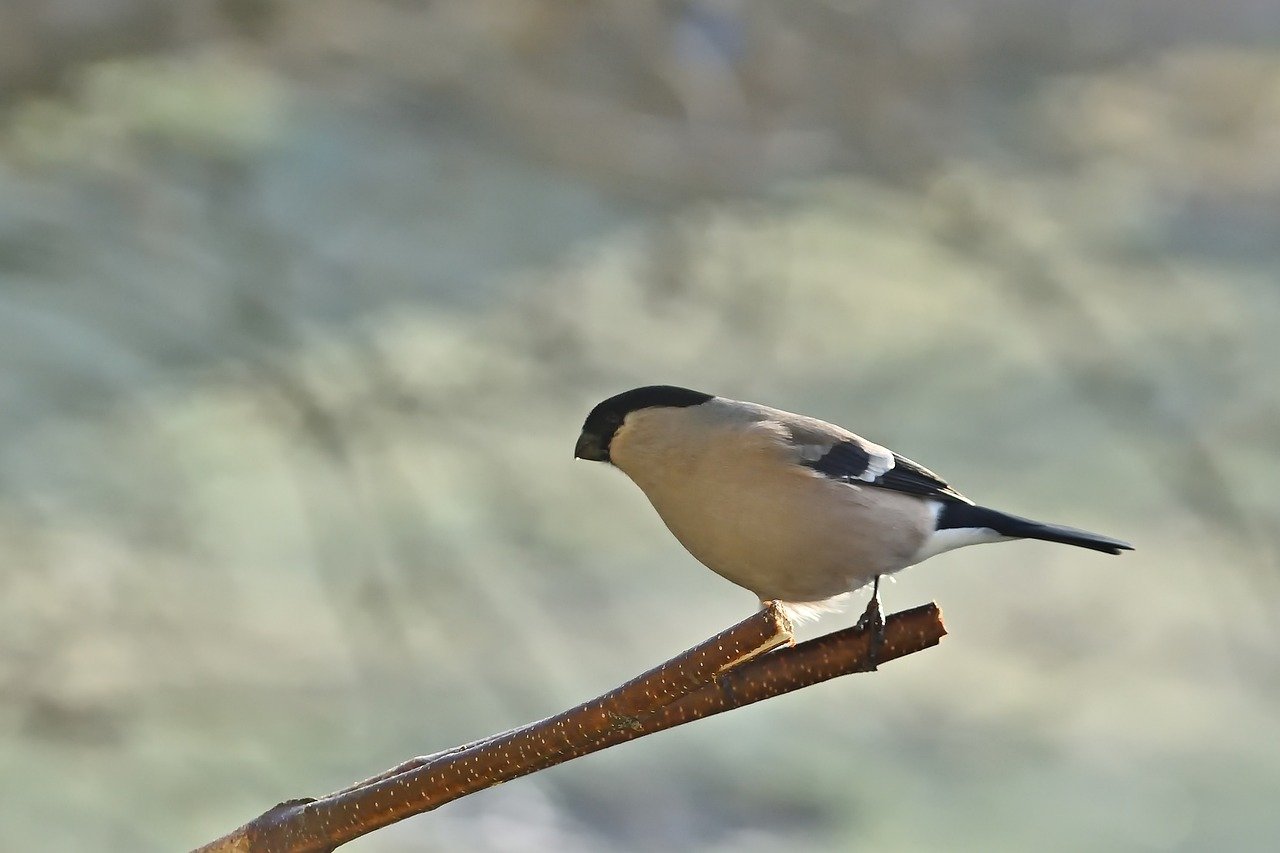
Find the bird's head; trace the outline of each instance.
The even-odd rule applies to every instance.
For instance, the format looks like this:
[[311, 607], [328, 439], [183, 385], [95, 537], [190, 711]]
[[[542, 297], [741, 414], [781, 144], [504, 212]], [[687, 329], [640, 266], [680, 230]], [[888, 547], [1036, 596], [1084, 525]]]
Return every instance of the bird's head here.
[[612, 462], [610, 452], [615, 436], [626, 424], [628, 415], [638, 410], [660, 407], [681, 408], [698, 405], [713, 399], [713, 395], [676, 386], [659, 385], [636, 388], [608, 398], [594, 407], [586, 419], [576, 444], [574, 454], [575, 458], [603, 462]]

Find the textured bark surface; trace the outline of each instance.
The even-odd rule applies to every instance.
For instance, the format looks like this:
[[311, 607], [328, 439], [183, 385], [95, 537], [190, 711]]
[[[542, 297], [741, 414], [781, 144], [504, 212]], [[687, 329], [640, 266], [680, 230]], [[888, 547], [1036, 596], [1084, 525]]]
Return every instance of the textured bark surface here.
[[888, 616], [881, 643], [866, 631], [851, 627], [799, 645], [791, 645], [791, 626], [778, 608], [772, 606], [616, 689], [561, 714], [480, 741], [405, 762], [381, 774], [320, 799], [300, 799], [279, 804], [228, 835], [201, 848], [196, 853], [265, 851], [295, 853], [326, 851], [401, 819], [431, 810], [472, 793], [614, 745], [850, 673], [873, 671], [877, 665], [936, 645], [946, 633], [938, 606], [930, 604]]

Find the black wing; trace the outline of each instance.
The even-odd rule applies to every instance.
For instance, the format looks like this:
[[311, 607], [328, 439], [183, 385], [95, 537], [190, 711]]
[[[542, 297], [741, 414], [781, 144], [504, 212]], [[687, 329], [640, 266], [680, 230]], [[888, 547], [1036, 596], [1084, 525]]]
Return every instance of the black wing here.
[[921, 465], [879, 446], [852, 440], [844, 440], [831, 445], [822, 455], [803, 463], [825, 476], [854, 484], [872, 486], [916, 495], [970, 502], [940, 477]]

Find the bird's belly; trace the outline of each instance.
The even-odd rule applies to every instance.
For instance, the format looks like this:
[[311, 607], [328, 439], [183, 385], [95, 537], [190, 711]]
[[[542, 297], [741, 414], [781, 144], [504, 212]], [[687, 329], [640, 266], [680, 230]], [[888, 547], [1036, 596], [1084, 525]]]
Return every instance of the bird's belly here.
[[818, 601], [861, 587], [878, 576], [904, 568], [925, 539], [930, 515], [922, 499], [889, 491], [853, 486], [802, 473], [780, 485], [775, 478], [767, 491], [748, 478], [701, 481], [699, 489], [645, 492], [672, 533], [699, 561], [725, 578], [756, 593], [762, 600]]

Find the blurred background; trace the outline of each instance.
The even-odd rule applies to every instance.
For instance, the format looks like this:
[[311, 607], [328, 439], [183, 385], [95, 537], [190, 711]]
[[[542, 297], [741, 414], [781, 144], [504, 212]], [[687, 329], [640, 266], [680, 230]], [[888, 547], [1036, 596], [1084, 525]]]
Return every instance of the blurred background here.
[[[938, 599], [952, 634], [941, 647], [886, 667], [592, 756], [450, 805], [351, 844], [359, 851], [937, 850], [1272, 850], [1280, 833], [1280, 621], [1276, 618], [1280, 453], [1280, 6], [1267, 0], [900, 0], [896, 2], [364, 0], [3, 0], [0, 4], [0, 849], [178, 851], [210, 840], [286, 797], [323, 794], [402, 760], [548, 715], [605, 690], [754, 611], [754, 598], [696, 565], [622, 474], [570, 461], [581, 418], [597, 400], [636, 384], [675, 383], [806, 412], [848, 425], [936, 469], [984, 503], [1133, 540], [1138, 552], [1118, 559], [1030, 542], [957, 552], [905, 573], [885, 591], [890, 611]], [[804, 628], [806, 637], [849, 624], [863, 603]]]

